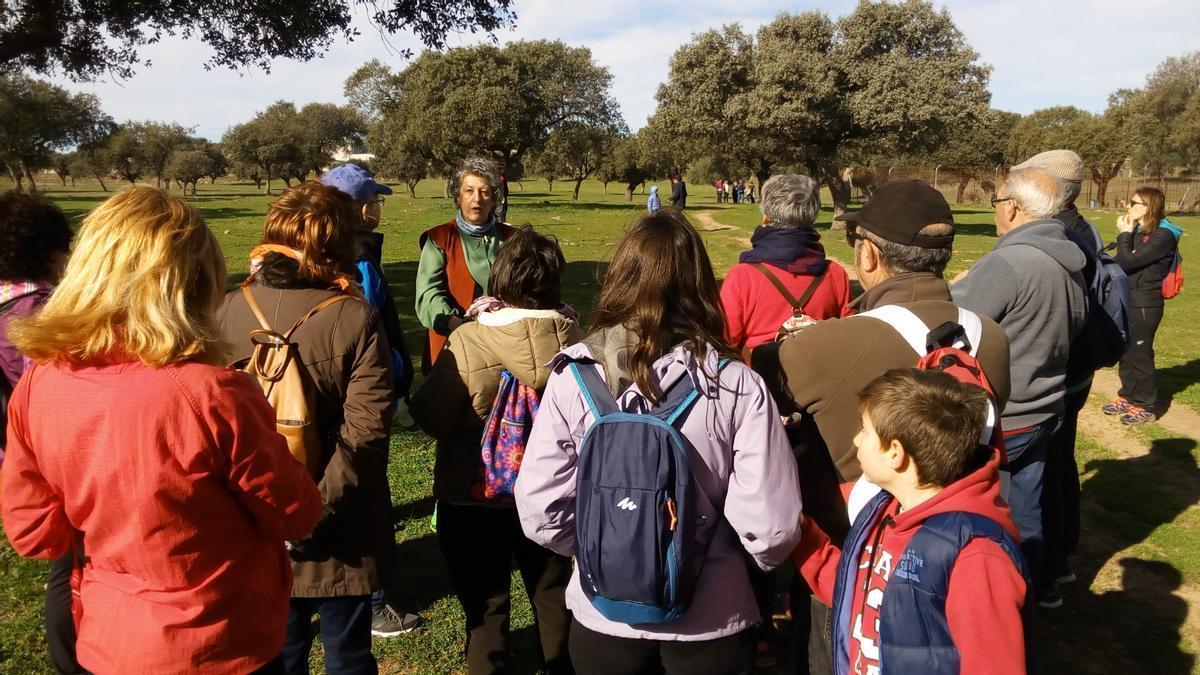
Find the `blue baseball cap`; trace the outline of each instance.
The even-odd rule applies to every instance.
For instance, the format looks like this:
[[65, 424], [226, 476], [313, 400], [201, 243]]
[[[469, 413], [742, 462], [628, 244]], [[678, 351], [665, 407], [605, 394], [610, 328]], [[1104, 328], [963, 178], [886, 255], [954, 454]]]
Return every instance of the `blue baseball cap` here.
[[357, 202], [368, 202], [376, 195], [390, 195], [394, 192], [389, 186], [377, 183], [369, 171], [358, 165], [348, 163], [336, 167], [322, 175], [320, 182], [325, 185], [336, 188], [352, 197]]

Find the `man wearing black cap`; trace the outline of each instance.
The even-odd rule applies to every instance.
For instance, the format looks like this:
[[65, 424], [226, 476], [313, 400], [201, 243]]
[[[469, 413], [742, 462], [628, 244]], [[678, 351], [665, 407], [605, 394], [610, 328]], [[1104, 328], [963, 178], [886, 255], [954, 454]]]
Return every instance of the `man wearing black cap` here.
[[[890, 369], [915, 366], [918, 354], [893, 327], [878, 318], [857, 316], [818, 322], [782, 342], [765, 345], [753, 351], [753, 368], [764, 376], [784, 416], [793, 416], [792, 436], [797, 448], [805, 512], [837, 542], [845, 536], [850, 524], [839, 484], [856, 481], [861, 475], [853, 439], [861, 425], [856, 395], [868, 383]], [[854, 250], [854, 267], [865, 293], [851, 304], [859, 313], [890, 304], [907, 308], [931, 328], [959, 318], [943, 273], [952, 255], [954, 217], [943, 195], [922, 181], [895, 181], [884, 184], [861, 210], [838, 217], [847, 223], [846, 238]], [[977, 356], [1003, 407], [1009, 392], [1009, 352], [1007, 336], [994, 321], [981, 316], [982, 335]], [[808, 655], [813, 672], [830, 672], [828, 643], [813, 639]], [[817, 622], [828, 621], [828, 611], [813, 611], [813, 635], [828, 634]]]

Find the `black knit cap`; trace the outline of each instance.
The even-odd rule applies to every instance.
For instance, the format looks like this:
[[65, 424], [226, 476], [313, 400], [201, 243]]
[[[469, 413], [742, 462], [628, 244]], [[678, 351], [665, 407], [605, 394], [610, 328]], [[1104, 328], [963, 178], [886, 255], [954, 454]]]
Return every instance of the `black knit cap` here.
[[881, 184], [867, 203], [858, 211], [845, 213], [835, 218], [866, 230], [881, 238], [895, 243], [926, 248], [951, 248], [954, 238], [953, 230], [949, 235], [937, 236], [923, 236], [918, 233], [926, 226], [939, 223], [954, 226], [953, 213], [943, 194], [922, 180], [897, 180]]

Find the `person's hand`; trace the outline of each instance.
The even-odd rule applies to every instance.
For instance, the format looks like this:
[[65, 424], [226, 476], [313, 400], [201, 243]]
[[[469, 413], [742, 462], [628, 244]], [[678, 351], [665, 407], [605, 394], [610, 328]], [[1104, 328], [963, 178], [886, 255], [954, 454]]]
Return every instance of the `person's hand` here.
[[457, 315], [453, 315], [448, 318], [447, 323], [448, 331], [451, 333], [467, 321], [464, 318]]
[[967, 277], [969, 272], [969, 269], [963, 270], [954, 276], [950, 282], [951, 284], [956, 283]]
[[1119, 232], [1124, 233], [1129, 233], [1133, 231], [1134, 227], [1133, 219], [1127, 214], [1123, 214], [1117, 218], [1117, 222], [1116, 224]]

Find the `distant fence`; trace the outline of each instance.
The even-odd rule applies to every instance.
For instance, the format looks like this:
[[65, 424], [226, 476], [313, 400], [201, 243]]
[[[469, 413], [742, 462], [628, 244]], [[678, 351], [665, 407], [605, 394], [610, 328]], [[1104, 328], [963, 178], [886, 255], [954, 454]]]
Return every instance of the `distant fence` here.
[[[907, 166], [897, 165], [887, 167], [855, 167], [847, 171], [843, 178], [848, 177], [855, 188], [852, 194], [856, 200], [863, 197], [863, 188], [889, 180], [908, 179], [921, 179], [938, 188], [951, 203], [987, 205], [996, 187], [1003, 183], [1005, 168], [978, 168], [930, 165], [926, 166]], [[1120, 202], [1127, 199], [1139, 186], [1148, 185], [1159, 188], [1164, 193], [1167, 213], [1200, 211], [1200, 175], [1159, 176], [1141, 176], [1134, 172], [1124, 171], [1108, 183], [1105, 204], [1099, 204], [1097, 186], [1089, 177], [1084, 180], [1076, 204], [1082, 208], [1120, 208]]]

